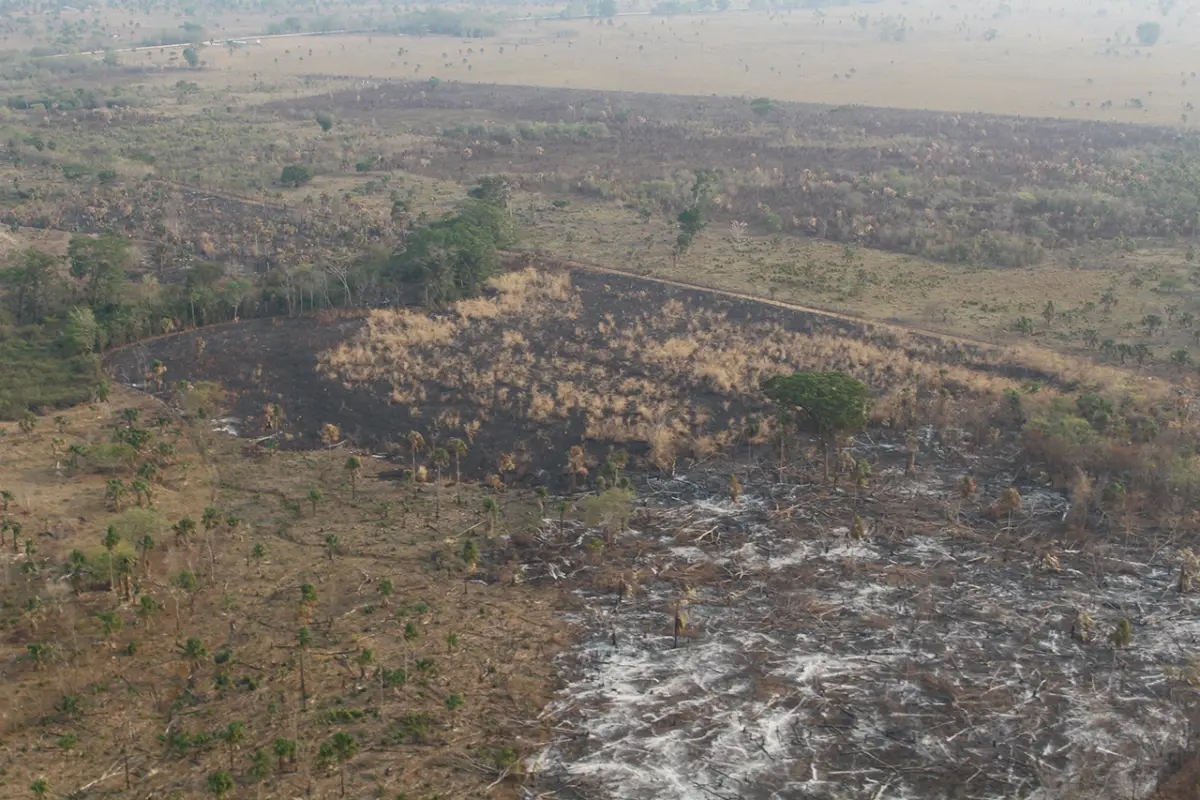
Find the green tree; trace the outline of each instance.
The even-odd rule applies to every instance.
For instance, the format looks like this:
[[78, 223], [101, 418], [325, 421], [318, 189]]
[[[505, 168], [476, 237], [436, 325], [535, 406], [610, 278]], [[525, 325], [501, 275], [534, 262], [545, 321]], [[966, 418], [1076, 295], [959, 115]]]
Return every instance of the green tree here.
[[371, 666], [375, 665], [376, 661], [373, 649], [369, 648], [362, 648], [359, 655], [356, 657], [355, 662], [360, 668], [360, 680], [364, 679], [366, 675], [366, 670]]
[[150, 482], [143, 478], [139, 477], [131, 480], [130, 487], [135, 495], [137, 506], [143, 507], [152, 505], [152, 488]]
[[271, 764], [270, 759], [266, 753], [261, 749], [256, 749], [250, 756], [250, 773], [257, 783], [262, 784], [271, 776]]
[[70, 275], [82, 282], [84, 295], [91, 307], [96, 308], [116, 301], [127, 271], [133, 264], [133, 256], [129, 239], [109, 234], [97, 236], [73, 236], [68, 245], [68, 258], [70, 262]]
[[280, 182], [283, 186], [295, 188], [308, 184], [313, 179], [313, 172], [309, 166], [301, 164], [291, 164], [282, 168]]
[[308, 491], [307, 500], [311, 504], [314, 516], [316, 515], [318, 502], [319, 504], [323, 498], [323, 496], [319, 489], [313, 488]]
[[219, 770], [208, 775], [206, 781], [207, 789], [217, 800], [221, 800], [228, 792], [232, 790], [234, 785], [231, 775], [227, 771]]
[[597, 495], [591, 495], [583, 500], [582, 509], [586, 525], [601, 527], [610, 541], [615, 534], [624, 531], [633, 512], [633, 502], [636, 494], [631, 490], [614, 487], [606, 490]]
[[348, 475], [351, 484], [352, 494], [352, 498], [356, 498], [356, 481], [358, 473], [362, 470], [362, 460], [356, 455], [350, 455], [346, 460], [344, 464], [344, 468]]
[[717, 185], [717, 175], [713, 170], [701, 169], [695, 171], [689, 204], [679, 213], [677, 219], [679, 232], [674, 250], [675, 259], [689, 248], [697, 235], [707, 226], [709, 207], [711, 203], [711, 197]]
[[30, 657], [34, 662], [37, 669], [42, 669], [51, 659], [54, 653], [53, 645], [46, 643], [30, 643], [26, 645], [26, 649]]
[[82, 551], [76, 549], [71, 551], [68, 562], [65, 567], [65, 571], [69, 581], [76, 595], [82, 594], [82, 583], [83, 579], [89, 572], [86, 556]]
[[310, 629], [306, 626], [302, 626], [297, 633], [297, 640], [300, 669], [300, 684], [302, 700], [302, 710], [306, 710], [307, 706], [307, 698], [305, 668], [305, 660], [304, 656], [307, 649], [312, 644], [312, 637]]
[[102, 540], [102, 544], [107, 552], [107, 558], [109, 574], [109, 591], [115, 591], [114, 568], [113, 552], [121, 540], [120, 535], [113, 526], [109, 526]]
[[761, 117], [766, 117], [773, 111], [775, 107], [772, 101], [766, 97], [757, 97], [748, 102], [752, 112]]
[[1139, 24], [1136, 29], [1136, 35], [1140, 44], [1144, 46], [1153, 46], [1158, 43], [1161, 36], [1162, 28], [1160, 23], [1151, 21]]
[[187, 594], [189, 599], [189, 613], [194, 612], [194, 599], [196, 594], [199, 590], [199, 582], [194, 573], [190, 570], [181, 570], [171, 581], [172, 585], [176, 588], [181, 590]]
[[497, 250], [511, 246], [515, 238], [508, 213], [494, 203], [475, 198], [461, 202], [453, 214], [415, 230], [408, 236], [405, 248], [393, 255], [386, 268], [387, 276], [394, 281], [415, 283], [422, 288], [426, 305], [433, 306], [476, 294], [481, 286], [494, 274], [498, 259]]
[[382, 599], [381, 601], [382, 605], [388, 605], [389, 599], [393, 594], [394, 588], [393, 582], [387, 578], [381, 578], [378, 584], [378, 591]]
[[327, 112], [316, 112], [315, 119], [323, 132], [329, 132], [334, 125], [334, 118]]
[[493, 497], [487, 496], [483, 502], [483, 509], [485, 516], [487, 532], [490, 536], [493, 532], [497, 517], [498, 517], [499, 509], [497, 502]]
[[182, 658], [189, 663], [192, 672], [196, 671], [207, 656], [208, 652], [201, 641], [197, 638], [192, 637], [187, 639], [185, 643], [180, 646]]
[[100, 623], [102, 635], [106, 640], [123, 629], [123, 621], [117, 612], [109, 611], [107, 612], [101, 612], [97, 614], [97, 619]]
[[199, 53], [195, 47], [187, 47], [182, 52], [183, 57], [190, 68], [194, 69], [199, 65], [200, 61]]
[[339, 552], [340, 542], [339, 538], [336, 534], [330, 533], [325, 536], [324, 543], [327, 556], [331, 563], [334, 559], [334, 556]]
[[150, 629], [150, 619], [159, 611], [159, 605], [150, 595], [141, 594], [138, 610], [138, 615], [143, 621], [148, 633]]
[[107, 480], [105, 492], [105, 498], [109, 503], [113, 511], [120, 512], [123, 499], [127, 496], [128, 491], [123, 482], [119, 479], [114, 479]]
[[1045, 320], [1047, 327], [1048, 327], [1052, 324], [1057, 312], [1055, 305], [1052, 300], [1047, 300], [1042, 312], [1043, 319]]
[[194, 532], [196, 528], [196, 523], [190, 518], [185, 517], [177, 522], [172, 528], [178, 543], [186, 544], [190, 542], [190, 537]]
[[332, 738], [329, 743], [333, 754], [339, 764], [340, 784], [340, 796], [345, 797], [345, 765], [357, 755], [358, 749], [358, 741], [352, 736], [344, 732], [338, 732]]
[[865, 427], [873, 399], [870, 391], [864, 383], [840, 372], [798, 372], [793, 374], [772, 377], [763, 383], [764, 394], [778, 406], [783, 421], [809, 430], [820, 438], [825, 447], [825, 474], [828, 481], [830, 472], [830, 461], [841, 437], [858, 431]]
[[239, 721], [235, 721], [229, 723], [221, 737], [227, 746], [231, 773], [234, 768], [234, 753], [236, 749], [245, 739], [245, 735], [244, 724]]
[[0, 288], [7, 289], [4, 298], [17, 325], [29, 324], [42, 319], [49, 309], [51, 293], [58, 282], [56, 270], [61, 259], [36, 249], [28, 248], [9, 256], [6, 267], [0, 270]]
[[221, 524], [221, 514], [219, 510], [213, 507], [206, 507], [203, 512], [201, 522], [207, 534]]
[[49, 784], [43, 777], [35, 780], [30, 784], [29, 789], [39, 800], [47, 795], [49, 791]]
[[406, 437], [412, 460], [412, 468], [414, 476], [417, 474], [417, 455], [425, 450], [425, 441], [423, 436], [418, 432], [414, 430], [409, 432]]
[[273, 743], [273, 753], [277, 759], [278, 771], [282, 773], [284, 770], [284, 763], [286, 758], [291, 764], [295, 762], [297, 750], [297, 744], [295, 740], [283, 738], [276, 738]]

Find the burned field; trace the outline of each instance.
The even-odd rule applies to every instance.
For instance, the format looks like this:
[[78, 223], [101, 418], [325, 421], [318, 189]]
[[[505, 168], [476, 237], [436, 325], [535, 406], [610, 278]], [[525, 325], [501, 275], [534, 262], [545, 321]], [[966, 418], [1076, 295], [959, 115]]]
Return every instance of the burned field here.
[[[1189, 751], [1196, 636], [1191, 585], [1200, 568], [1186, 545], [1195, 532], [1196, 459], [1178, 454], [1165, 470], [1159, 458], [1195, 447], [1195, 398], [1185, 390], [1113, 370], [929, 337], [623, 275], [526, 267], [496, 277], [485, 295], [434, 312], [404, 308], [209, 328], [114, 353], [109, 370], [124, 381], [139, 382], [154, 359], [164, 363], [169, 381], [218, 381], [235, 395], [228, 428], [295, 447], [319, 447], [324, 425], [337, 425], [357, 446], [394, 454], [399, 470], [428, 464], [428, 452], [461, 437], [469, 445], [462, 472], [503, 492], [515, 482], [546, 486], [564, 499], [535, 532], [517, 531], [507, 540], [524, 580], [575, 591], [585, 610], [569, 613], [582, 641], [559, 665], [565, 686], [545, 713], [564, 737], [529, 762], [530, 778], [568, 797], [770, 797], [774, 796], [1055, 797], [1096, 790], [1145, 797]], [[817, 441], [778, 429], [760, 390], [762, 379], [798, 370], [842, 370], [867, 382], [876, 397], [869, 429], [842, 449], [825, 479]], [[631, 503], [604, 490], [624, 472], [641, 498]]]
[[[1147, 796], [1190, 746], [1195, 701], [1188, 689], [1199, 632], [1196, 599], [1177, 592], [1181, 563], [1189, 558], [1167, 534], [1060, 537], [1050, 535], [1068, 507], [1063, 495], [1026, 485], [1022, 509], [998, 520], [986, 508], [1014, 477], [1000, 472], [964, 497], [953, 464], [958, 448], [935, 445], [928, 450], [928, 464], [909, 474], [866, 438], [855, 444], [857, 455], [882, 458], [870, 491], [834, 490], [810, 479], [784, 486], [743, 461], [735, 470], [750, 477], [737, 504], [724, 495], [727, 475], [714, 469], [647, 483], [645, 508], [598, 558], [579, 557], [580, 545], [603, 532], [547, 523], [542, 536], [560, 545], [558, 557], [530, 567], [530, 574], [569, 576], [589, 605], [577, 621], [587, 630], [583, 646], [564, 666], [571, 677], [549, 717], [578, 734], [545, 753], [540, 765], [563, 797], [1002, 797]], [[673, 647], [673, 614], [682, 607], [688, 631]], [[1133, 641], [1120, 643], [1122, 619], [1129, 622]]]
[[[443, 311], [377, 310], [365, 315], [255, 321], [185, 333], [120, 350], [109, 357], [109, 371], [120, 381], [142, 385], [153, 361], [165, 365], [167, 381], [217, 381], [235, 394], [229, 425], [247, 437], [278, 435], [282, 447], [319, 447], [323, 426], [333, 424], [358, 445], [407, 457], [405, 436], [415, 429], [430, 443], [456, 436], [471, 443], [463, 464], [475, 475], [494, 471], [501, 456], [513, 455], [517, 475], [541, 484], [566, 485], [567, 450], [582, 443], [593, 468], [614, 448], [626, 449], [639, 467], [668, 471], [715, 457], [744, 438], [747, 419], [764, 417], [752, 439], [761, 444], [771, 440], [771, 426], [758, 391], [763, 378], [798, 369], [842, 369], [860, 373], [886, 394], [879, 412], [913, 415], [944, 391], [954, 391], [974, 426], [987, 426], [984, 399], [1039, 373], [1019, 364], [1003, 364], [1003, 353], [900, 334], [894, 330], [612, 274], [525, 269], [499, 277], [489, 297], [462, 301]], [[268, 421], [264, 410], [274, 403], [283, 408], [282, 420]], [[933, 413], [950, 413], [944, 400]]]

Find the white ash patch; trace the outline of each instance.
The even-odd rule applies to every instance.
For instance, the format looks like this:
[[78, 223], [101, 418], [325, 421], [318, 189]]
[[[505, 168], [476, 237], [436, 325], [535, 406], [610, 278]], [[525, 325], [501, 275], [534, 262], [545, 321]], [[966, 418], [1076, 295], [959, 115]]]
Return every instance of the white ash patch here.
[[[582, 735], [539, 754], [536, 766], [562, 797], [657, 798], [934, 798], [956, 796], [1049, 799], [1070, 791], [1139, 798], [1150, 794], [1168, 752], [1186, 746], [1185, 710], [1174, 703], [1167, 668], [1200, 651], [1200, 599], [1173, 590], [1179, 561], [1176, 552], [1125, 551], [1117, 540], [1106, 558], [1076, 549], [1057, 550], [1061, 571], [1046, 570], [1030, 552], [994, 543], [991, 535], [961, 533], [873, 536], [854, 542], [845, 526], [808, 524], [809, 515], [792, 514], [786, 535], [766, 496], [745, 495], [739, 504], [712, 497], [658, 509], [657, 537], [679, 564], [719, 563], [732, 577], [692, 587], [686, 610], [690, 633], [673, 648], [671, 612], [679, 589], [647, 578], [643, 593], [617, 607], [611, 595], [584, 598], [599, 610], [586, 618], [585, 639], [571, 660], [568, 684], [549, 712]], [[1060, 493], [1029, 489], [1023, 514], [1050, 518], [1066, 508]], [[1134, 643], [1115, 651], [1107, 638], [1122, 617], [1133, 623]], [[1071, 636], [1079, 610], [1096, 621], [1091, 642]], [[673, 543], [682, 530], [688, 544]]]

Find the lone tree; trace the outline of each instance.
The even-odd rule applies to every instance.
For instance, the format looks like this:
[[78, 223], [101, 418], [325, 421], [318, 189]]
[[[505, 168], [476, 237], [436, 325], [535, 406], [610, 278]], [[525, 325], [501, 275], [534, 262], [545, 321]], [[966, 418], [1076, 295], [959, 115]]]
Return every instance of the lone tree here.
[[121, 537], [113, 526], [109, 526], [103, 539], [102, 543], [106, 551], [107, 557], [106, 559], [109, 573], [109, 591], [115, 591], [115, 587], [113, 557], [113, 551], [121, 541]]
[[283, 186], [295, 188], [305, 185], [311, 181], [313, 177], [312, 169], [307, 166], [302, 164], [292, 164], [282, 168], [280, 182]]
[[352, 492], [352, 499], [356, 499], [356, 481], [357, 475], [362, 467], [362, 463], [359, 457], [355, 455], [350, 455], [345, 462], [344, 467], [349, 476]]
[[708, 224], [708, 215], [712, 195], [717, 186], [717, 173], [711, 170], [701, 169], [696, 171], [690, 200], [686, 208], [680, 212], [677, 218], [679, 231], [673, 253], [675, 261], [689, 248], [696, 237]]
[[339, 764], [340, 784], [340, 796], [345, 797], [345, 765], [357, 755], [358, 749], [358, 741], [352, 736], [344, 732], [337, 732], [327, 745], [320, 748], [324, 751], [327, 746], [328, 751]]
[[757, 97], [748, 102], [752, 112], [761, 117], [766, 117], [773, 111], [775, 107], [772, 101], [766, 97]]
[[779, 407], [780, 417], [785, 426], [795, 425], [815, 433], [822, 441], [825, 451], [824, 473], [827, 481], [830, 476], [830, 465], [841, 438], [864, 428], [873, 399], [867, 386], [862, 382], [843, 373], [836, 372], [800, 372], [772, 377], [763, 383], [764, 394]]

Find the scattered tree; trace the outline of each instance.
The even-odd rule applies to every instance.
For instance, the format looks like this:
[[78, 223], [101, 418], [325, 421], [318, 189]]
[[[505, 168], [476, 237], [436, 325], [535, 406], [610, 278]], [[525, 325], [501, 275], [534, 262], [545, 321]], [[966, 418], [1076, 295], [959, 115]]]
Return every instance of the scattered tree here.
[[344, 467], [349, 477], [352, 491], [352, 499], [356, 499], [356, 482], [358, 473], [362, 470], [362, 463], [360, 459], [357, 455], [351, 455], [345, 460]]

